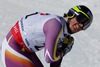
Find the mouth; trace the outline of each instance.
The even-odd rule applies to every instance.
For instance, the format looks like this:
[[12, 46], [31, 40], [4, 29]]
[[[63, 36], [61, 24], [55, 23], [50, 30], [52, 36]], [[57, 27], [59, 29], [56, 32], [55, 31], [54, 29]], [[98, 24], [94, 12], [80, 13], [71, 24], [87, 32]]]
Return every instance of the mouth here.
[[73, 29], [76, 31], [80, 30], [79, 29], [79, 27], [76, 23], [74, 26], [73, 24]]
[[77, 32], [83, 29], [82, 28], [80, 25], [76, 24], [74, 24], [73, 27], [74, 31]]

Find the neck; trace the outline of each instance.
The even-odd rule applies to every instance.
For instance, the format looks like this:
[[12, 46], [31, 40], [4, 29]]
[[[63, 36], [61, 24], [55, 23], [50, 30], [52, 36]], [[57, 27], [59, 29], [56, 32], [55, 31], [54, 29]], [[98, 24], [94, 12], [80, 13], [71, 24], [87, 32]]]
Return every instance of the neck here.
[[65, 20], [68, 21], [68, 17], [65, 17]]

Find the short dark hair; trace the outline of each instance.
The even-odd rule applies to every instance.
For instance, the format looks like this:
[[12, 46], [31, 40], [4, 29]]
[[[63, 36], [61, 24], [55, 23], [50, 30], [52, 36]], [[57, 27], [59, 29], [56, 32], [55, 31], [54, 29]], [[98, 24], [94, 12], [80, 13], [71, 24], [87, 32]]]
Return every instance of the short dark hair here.
[[67, 17], [67, 13], [64, 13], [63, 17]]

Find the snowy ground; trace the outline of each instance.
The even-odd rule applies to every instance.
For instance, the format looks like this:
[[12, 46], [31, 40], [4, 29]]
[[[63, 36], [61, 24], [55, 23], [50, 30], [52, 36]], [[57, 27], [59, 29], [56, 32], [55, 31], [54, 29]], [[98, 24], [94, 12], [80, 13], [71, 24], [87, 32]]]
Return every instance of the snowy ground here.
[[[71, 52], [66, 56], [65, 57], [62, 64], [62, 67], [100, 67], [100, 21], [99, 23], [100, 19], [99, 20], [100, 16], [100, 4], [99, 0], [0, 0], [0, 45], [1, 45], [4, 38], [6, 34], [14, 23], [19, 19], [27, 14], [28, 14], [32, 13], [36, 11], [43, 12], [49, 12], [54, 14], [63, 15], [63, 13], [68, 11], [68, 9], [76, 5], [83, 4], [87, 5], [92, 11], [94, 15], [94, 19], [92, 24], [90, 28], [85, 31], [83, 31], [79, 33], [73, 35], [75, 38], [75, 44]], [[49, 66], [44, 60], [43, 52], [42, 52], [43, 50], [38, 53], [37, 53], [39, 57], [42, 61], [45, 67], [49, 67]], [[1, 62], [1, 58], [0, 60], [0, 67], [4, 67], [3, 66]]]

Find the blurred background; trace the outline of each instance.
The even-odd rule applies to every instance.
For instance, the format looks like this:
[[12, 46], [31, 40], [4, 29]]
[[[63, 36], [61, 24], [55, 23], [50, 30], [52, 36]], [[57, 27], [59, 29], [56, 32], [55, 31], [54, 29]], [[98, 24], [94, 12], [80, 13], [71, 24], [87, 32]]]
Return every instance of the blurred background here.
[[[99, 12], [100, 8], [100, 4], [99, 0], [0, 0], [0, 51], [1, 49], [1, 45], [3, 40], [10, 29], [15, 23], [18, 20], [24, 16], [31, 13], [36, 12], [45, 12], [43, 13], [47, 12], [52, 14], [56, 14], [62, 16], [65, 12], [69, 12], [67, 11], [72, 7], [76, 5], [81, 5], [79, 4], [85, 5], [89, 7], [93, 13], [94, 17], [92, 25], [85, 31], [80, 32], [73, 35], [75, 39], [75, 43], [71, 52], [67, 54], [64, 58], [62, 63], [62, 67], [100, 67], [100, 10]], [[38, 54], [38, 55], [42, 62], [43, 62], [44, 66], [45, 67], [49, 67], [49, 64], [46, 63], [44, 59], [44, 57], [43, 50], [36, 53]], [[0, 67], [3, 67], [3, 65], [1, 61], [1, 57], [0, 59]]]

